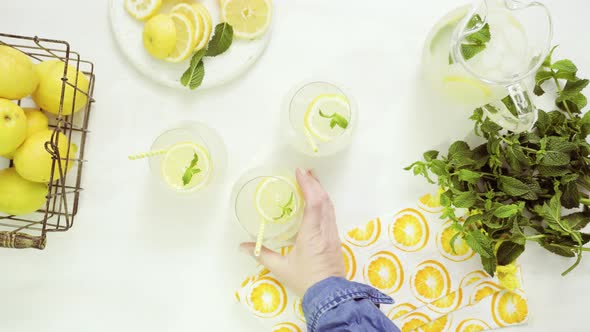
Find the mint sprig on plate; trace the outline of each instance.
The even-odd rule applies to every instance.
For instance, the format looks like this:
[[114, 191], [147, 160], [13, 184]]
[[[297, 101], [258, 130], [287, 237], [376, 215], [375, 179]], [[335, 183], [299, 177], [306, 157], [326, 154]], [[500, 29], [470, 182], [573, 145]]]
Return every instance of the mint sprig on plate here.
[[227, 51], [233, 42], [233, 28], [229, 23], [223, 22], [215, 27], [214, 35], [208, 43], [207, 47], [196, 52], [191, 59], [189, 67], [183, 74], [180, 80], [181, 84], [193, 90], [198, 88], [202, 84], [205, 74], [205, 68], [203, 60], [204, 57], [214, 57]]
[[228, 23], [224, 22], [219, 24], [215, 28], [215, 32], [207, 47], [206, 56], [210, 57], [214, 57], [223, 53], [228, 50], [232, 43], [234, 34], [233, 27]]

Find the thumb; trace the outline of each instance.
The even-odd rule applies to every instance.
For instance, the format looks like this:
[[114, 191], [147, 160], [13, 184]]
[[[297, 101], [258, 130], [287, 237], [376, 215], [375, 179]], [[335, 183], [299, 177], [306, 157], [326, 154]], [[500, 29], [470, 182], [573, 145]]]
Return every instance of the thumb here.
[[286, 257], [283, 256], [263, 246], [259, 257], [254, 257], [254, 252], [256, 244], [252, 242], [242, 243], [240, 246], [240, 251], [255, 258], [256, 259], [273, 273], [277, 275], [284, 275], [284, 272], [287, 271], [287, 266]]

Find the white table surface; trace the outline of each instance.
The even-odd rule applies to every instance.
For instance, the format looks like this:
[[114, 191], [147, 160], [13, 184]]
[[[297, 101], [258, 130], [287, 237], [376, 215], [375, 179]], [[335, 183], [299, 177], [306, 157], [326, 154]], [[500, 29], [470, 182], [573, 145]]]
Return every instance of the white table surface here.
[[[321, 162], [286, 158], [302, 166], [313, 166], [335, 201], [341, 228], [357, 223], [380, 213], [391, 211], [430, 188], [401, 169], [428, 149], [464, 137], [471, 127], [466, 113], [434, 106], [421, 86], [417, 75], [423, 40], [432, 24], [441, 16], [464, 1], [318, 0], [275, 0], [274, 35], [269, 47], [258, 63], [243, 78], [216, 90], [187, 93], [166, 88], [146, 80], [121, 55], [111, 34], [106, 1], [54, 0], [3, 1], [0, 7], [0, 31], [68, 40], [84, 57], [95, 62], [97, 75], [96, 102], [92, 115], [83, 183], [85, 189], [74, 229], [64, 234], [50, 234], [46, 251], [22, 251], [0, 250], [0, 331], [73, 331], [262, 331], [261, 326], [233, 301], [232, 292], [253, 261], [238, 253], [238, 243], [245, 237], [228, 212], [231, 185], [245, 169], [267, 161], [274, 151], [287, 151], [276, 138], [282, 97], [295, 83], [314, 78], [334, 80], [349, 88], [359, 105], [361, 118], [354, 143], [347, 155]], [[146, 163], [126, 161], [127, 154], [146, 149], [157, 134], [180, 120], [202, 120], [220, 131], [227, 144], [230, 159], [225, 181], [213, 193], [197, 201], [170, 195], [154, 186]], [[530, 302], [530, 324], [504, 331], [587, 331], [590, 294], [590, 259], [564, 279], [559, 275], [572, 261], [551, 255], [531, 244], [521, 260]], [[590, 12], [590, 3], [584, 0], [550, 1], [556, 25], [555, 41], [561, 45], [559, 55], [572, 58], [581, 68], [581, 77], [590, 77], [587, 31], [583, 28]]]

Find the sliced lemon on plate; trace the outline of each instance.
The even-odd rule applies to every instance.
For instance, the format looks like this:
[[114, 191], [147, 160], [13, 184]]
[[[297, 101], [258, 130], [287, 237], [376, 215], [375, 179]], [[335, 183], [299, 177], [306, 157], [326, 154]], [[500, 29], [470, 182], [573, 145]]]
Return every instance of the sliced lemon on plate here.
[[203, 39], [205, 27], [204, 19], [200, 11], [196, 9], [196, 6], [185, 3], [179, 3], [172, 8], [170, 12], [175, 13], [181, 14], [187, 17], [191, 22], [195, 28], [194, 31], [193, 48], [196, 48], [197, 44]]
[[254, 39], [264, 34], [270, 26], [272, 15], [272, 0], [224, 0], [222, 3], [222, 20], [232, 25], [234, 29], [234, 34], [237, 38], [250, 39]]
[[201, 37], [195, 44], [195, 51], [198, 51], [206, 47], [210, 39], [213, 29], [213, 25], [211, 16], [209, 10], [203, 5], [199, 3], [196, 3], [191, 5], [193, 9], [200, 15], [203, 22], [203, 33]]
[[125, 7], [128, 13], [135, 18], [139, 20], [144, 21], [150, 18], [156, 14], [160, 9], [162, 4], [162, 0], [125, 0]]
[[[212, 166], [211, 160], [208, 151], [202, 146], [195, 143], [188, 142], [176, 144], [170, 148], [164, 157], [162, 164], [162, 173], [164, 181], [173, 189], [179, 191], [195, 191], [205, 185], [209, 176]], [[185, 185], [183, 178], [184, 178], [187, 169], [195, 159], [199, 160], [193, 168], [199, 169], [199, 172], [193, 175], [189, 182]]]
[[329, 142], [333, 140], [344, 133], [346, 129], [332, 123], [334, 115], [337, 115], [349, 122], [351, 117], [351, 109], [349, 101], [345, 96], [337, 94], [322, 94], [314, 99], [309, 106], [304, 117], [304, 128], [316, 139], [323, 142]]
[[192, 23], [190, 19], [186, 16], [178, 13], [174, 13], [170, 15], [174, 23], [176, 30], [176, 44], [174, 49], [166, 59], [166, 61], [177, 63], [185, 60], [191, 56], [193, 52], [193, 46], [195, 35], [195, 28]]
[[265, 177], [258, 185], [255, 195], [255, 207], [259, 215], [266, 221], [274, 223], [284, 223], [289, 221], [297, 214], [299, 207], [299, 196], [296, 184], [291, 180], [285, 177]]

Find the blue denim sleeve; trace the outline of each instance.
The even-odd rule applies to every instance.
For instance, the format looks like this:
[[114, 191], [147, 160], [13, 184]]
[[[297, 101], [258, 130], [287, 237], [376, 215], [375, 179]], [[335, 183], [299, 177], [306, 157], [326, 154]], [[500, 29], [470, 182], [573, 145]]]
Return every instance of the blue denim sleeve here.
[[366, 332], [380, 331], [387, 332], [397, 332], [401, 331], [379, 309], [378, 304], [393, 304], [392, 298], [367, 285], [349, 281], [343, 278], [331, 277], [317, 283], [307, 291], [303, 299], [303, 309], [307, 322], [308, 332]]

